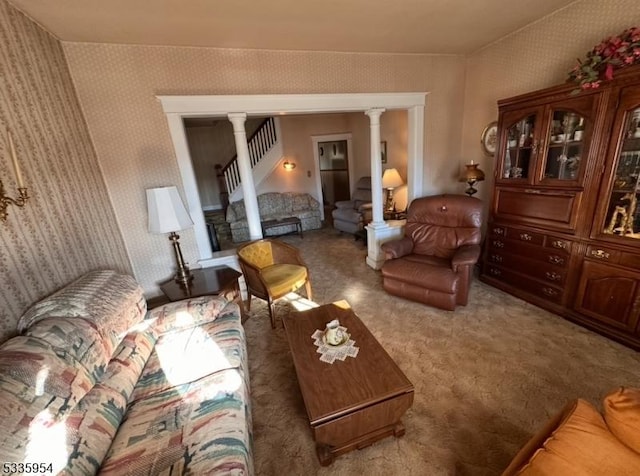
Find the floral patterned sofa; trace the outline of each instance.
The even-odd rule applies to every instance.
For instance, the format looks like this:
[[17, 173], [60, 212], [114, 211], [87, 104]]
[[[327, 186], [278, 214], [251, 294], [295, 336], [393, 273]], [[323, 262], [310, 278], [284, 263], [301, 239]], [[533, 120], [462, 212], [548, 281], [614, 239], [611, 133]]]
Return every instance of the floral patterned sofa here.
[[45, 474], [220, 474], [253, 475], [250, 399], [246, 347], [238, 306], [222, 297], [203, 297], [168, 304], [147, 312], [142, 290], [132, 277], [111, 271], [96, 271], [88, 274], [35, 305], [22, 316], [19, 323], [19, 335], [0, 345], [0, 454], [5, 462], [23, 463], [25, 474], [27, 464], [40, 463], [39, 470]]
[[[321, 228], [321, 214], [318, 201], [307, 193], [284, 192], [286, 193], [270, 192], [257, 196], [261, 222], [262, 221], [292, 217], [300, 218], [303, 231]], [[226, 220], [230, 226], [233, 242], [249, 241], [250, 237], [243, 199], [229, 204], [226, 214]], [[282, 234], [291, 231], [291, 226], [273, 227], [268, 232], [274, 235]]]

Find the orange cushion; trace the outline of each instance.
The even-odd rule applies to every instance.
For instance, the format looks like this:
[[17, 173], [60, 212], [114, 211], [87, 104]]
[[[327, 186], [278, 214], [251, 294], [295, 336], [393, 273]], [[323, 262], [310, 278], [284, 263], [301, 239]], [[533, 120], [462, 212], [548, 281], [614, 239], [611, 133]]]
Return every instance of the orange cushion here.
[[530, 476], [573, 476], [577, 475], [586, 476], [601, 476], [605, 475], [626, 476], [640, 475], [640, 456], [619, 441], [608, 429], [603, 418], [596, 409], [586, 401], [578, 399], [572, 411], [532, 457], [518, 474]]
[[610, 430], [619, 440], [638, 453], [640, 453], [640, 388], [629, 388], [621, 387], [609, 393], [604, 399], [604, 414], [605, 420]]

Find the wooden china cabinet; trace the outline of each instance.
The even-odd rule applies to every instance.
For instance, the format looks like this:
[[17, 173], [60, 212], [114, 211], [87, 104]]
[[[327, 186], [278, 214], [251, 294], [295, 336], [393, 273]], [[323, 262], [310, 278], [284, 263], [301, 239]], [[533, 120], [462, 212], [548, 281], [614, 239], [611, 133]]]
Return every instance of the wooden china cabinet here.
[[637, 203], [640, 192], [640, 67], [633, 66], [616, 72], [616, 78], [598, 88], [574, 94], [575, 84], [566, 84], [499, 101], [498, 142], [491, 213], [484, 247], [481, 278], [485, 282], [640, 350], [640, 208]]

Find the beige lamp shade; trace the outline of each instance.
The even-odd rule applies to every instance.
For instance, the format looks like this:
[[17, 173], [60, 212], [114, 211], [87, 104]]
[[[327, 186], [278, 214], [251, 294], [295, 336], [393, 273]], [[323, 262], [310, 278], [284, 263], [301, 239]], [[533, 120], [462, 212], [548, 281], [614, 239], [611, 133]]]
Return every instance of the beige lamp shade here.
[[393, 189], [400, 186], [404, 184], [403, 180], [400, 175], [396, 168], [391, 168], [386, 170], [385, 169], [382, 179], [382, 184], [383, 188], [389, 189]]
[[173, 232], [189, 228], [194, 225], [181, 199], [175, 186], [164, 187], [149, 189], [146, 190], [149, 220], [148, 225], [150, 232], [160, 234]]

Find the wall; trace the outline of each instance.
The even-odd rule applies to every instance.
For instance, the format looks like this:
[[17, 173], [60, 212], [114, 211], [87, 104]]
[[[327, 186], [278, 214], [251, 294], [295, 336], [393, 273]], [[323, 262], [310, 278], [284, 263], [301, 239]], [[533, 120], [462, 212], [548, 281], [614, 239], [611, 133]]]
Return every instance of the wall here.
[[[456, 56], [371, 54], [250, 50], [72, 43], [65, 43], [64, 48], [71, 72], [86, 118], [133, 264], [135, 276], [149, 294], [158, 294], [157, 282], [170, 276], [173, 268], [171, 251], [166, 237], [150, 235], [146, 229], [145, 188], [173, 184], [180, 185], [180, 178], [166, 121], [155, 95], [331, 93], [368, 92], [429, 92], [425, 126], [426, 137], [425, 192], [456, 186], [447, 173], [452, 157], [459, 161], [465, 60]], [[197, 253], [193, 230], [181, 232], [182, 249], [187, 261], [196, 261]]]
[[113, 268], [123, 272], [132, 272], [82, 113], [79, 107], [60, 43], [5, 2], [0, 0], [0, 148], [0, 177], [10, 197], [16, 195], [16, 184], [8, 150], [5, 129], [11, 130], [30, 199], [24, 208], [9, 207], [7, 221], [0, 225], [0, 342], [14, 334], [17, 319], [35, 301], [51, 293], [89, 270], [101, 268]]
[[488, 199], [493, 181], [494, 158], [484, 156], [479, 142], [481, 133], [486, 125], [497, 118], [497, 100], [561, 83], [566, 80], [568, 71], [575, 65], [576, 58], [582, 57], [604, 38], [617, 34], [628, 27], [640, 25], [640, 3], [636, 0], [583, 0], [575, 3], [471, 55], [467, 61], [467, 77], [465, 93], [462, 155], [463, 163], [475, 160], [481, 164], [480, 168], [486, 172], [487, 181], [479, 185], [477, 197]]

